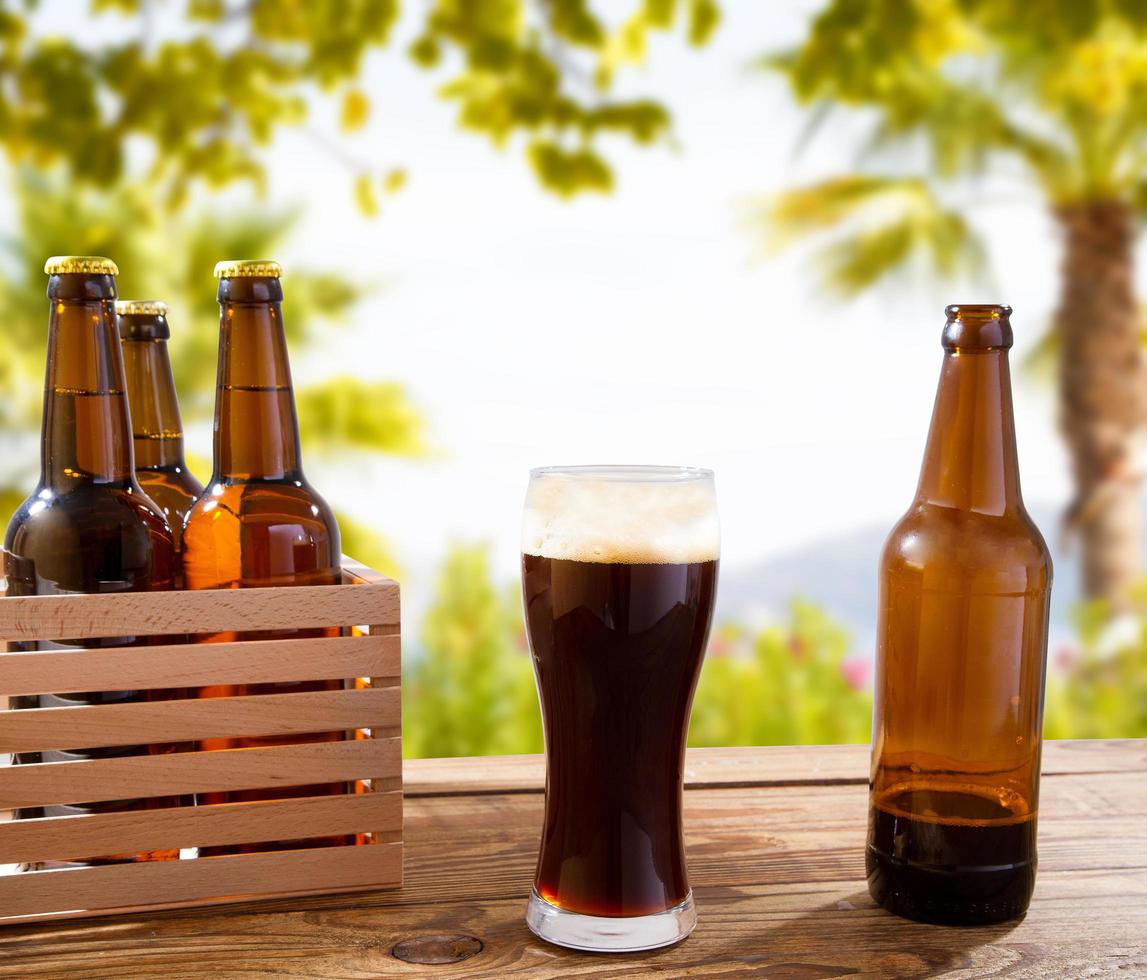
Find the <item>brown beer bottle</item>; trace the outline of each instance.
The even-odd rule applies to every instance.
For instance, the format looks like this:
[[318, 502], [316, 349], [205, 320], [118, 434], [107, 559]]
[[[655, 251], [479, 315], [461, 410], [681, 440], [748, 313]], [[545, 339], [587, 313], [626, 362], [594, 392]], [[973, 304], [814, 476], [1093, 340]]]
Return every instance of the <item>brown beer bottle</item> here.
[[996, 923], [1025, 913], [1036, 874], [1036, 826], [1051, 564], [1048, 548], [1021, 501], [1008, 360], [1012, 339], [1008, 306], [948, 306], [943, 365], [916, 498], [887, 540], [881, 561], [873, 751], [866, 864], [870, 894], [888, 910], [913, 919], [955, 924]]
[[184, 436], [167, 343], [170, 336], [166, 304], [156, 301], [118, 301], [115, 307], [125, 369], [133, 439], [136, 477], [143, 490], [163, 512], [171, 529], [177, 552], [181, 549], [183, 523], [194, 502], [202, 492], [203, 486], [188, 470], [184, 457]]
[[[39, 484], [13, 516], [7, 528], [4, 557], [9, 596], [149, 591], [172, 589], [175, 561], [172, 537], [162, 514], [143, 492], [135, 479], [123, 364], [114, 316], [116, 265], [109, 259], [96, 257], [61, 256], [48, 259], [50, 311], [46, 379], [42, 425], [42, 464]], [[113, 704], [147, 699], [145, 691], [46, 694], [16, 698], [13, 707], [26, 708]], [[176, 804], [178, 800], [153, 799], [48, 806], [18, 811], [20, 818], [141, 809]], [[81, 745], [73, 750], [20, 754], [16, 764], [125, 756], [168, 750], [170, 746], [85, 749]], [[40, 649], [57, 646], [106, 647], [149, 643], [148, 638], [124, 637], [40, 641]], [[176, 850], [91, 858], [84, 864], [178, 858]]]
[[[214, 437], [214, 470], [207, 488], [188, 515], [183, 537], [185, 583], [188, 589], [323, 585], [336, 584], [340, 578], [340, 534], [331, 509], [306, 480], [301, 466], [299, 434], [281, 308], [283, 294], [278, 263], [263, 261], [226, 261], [215, 266], [221, 315], [218, 379]], [[353, 788], [345, 783], [199, 794], [200, 803], [223, 803], [346, 793]], [[201, 698], [342, 689], [341, 680], [298, 683], [217, 686], [200, 689]], [[222, 749], [345, 739], [344, 731], [282, 737], [253, 737], [203, 740], [202, 749]], [[208, 848], [199, 852], [205, 855], [348, 843], [352, 837], [341, 837]], [[292, 638], [339, 634], [333, 631], [283, 631], [252, 633], [218, 633], [202, 638], [210, 643], [245, 638]]]

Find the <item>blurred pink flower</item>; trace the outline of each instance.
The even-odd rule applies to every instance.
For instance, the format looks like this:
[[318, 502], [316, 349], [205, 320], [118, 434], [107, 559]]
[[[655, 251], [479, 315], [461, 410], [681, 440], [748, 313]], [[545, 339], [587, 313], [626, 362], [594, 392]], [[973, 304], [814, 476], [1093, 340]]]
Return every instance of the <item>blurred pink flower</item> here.
[[1054, 661], [1058, 669], [1064, 672], [1070, 671], [1074, 666], [1078, 658], [1078, 650], [1074, 647], [1068, 644], [1064, 644], [1058, 648], [1055, 654]]
[[724, 657], [730, 655], [733, 649], [733, 645], [728, 636], [719, 635], [712, 637], [709, 644], [708, 655], [716, 657]]
[[867, 659], [856, 657], [845, 660], [841, 665], [841, 674], [853, 690], [861, 690], [867, 687], [871, 673], [871, 664]]
[[798, 661], [805, 659], [808, 651], [808, 643], [804, 638], [795, 634], [793, 634], [788, 637], [787, 645], [794, 659]]

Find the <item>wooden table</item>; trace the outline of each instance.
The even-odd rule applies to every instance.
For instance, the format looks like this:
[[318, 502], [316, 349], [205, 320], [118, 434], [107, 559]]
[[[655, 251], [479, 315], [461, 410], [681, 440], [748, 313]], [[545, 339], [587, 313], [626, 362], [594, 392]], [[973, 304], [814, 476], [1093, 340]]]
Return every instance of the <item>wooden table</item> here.
[[[868, 977], [1147, 977], [1147, 740], [1051, 743], [1045, 748], [1040, 829], [1040, 868], [1033, 906], [1021, 923], [972, 929], [927, 926], [900, 920], [873, 906], [863, 883], [867, 747], [855, 746], [691, 750], [687, 771], [686, 832], [699, 924], [693, 936], [672, 949], [627, 956], [579, 954], [534, 940], [522, 921], [536, 855], [544, 773], [540, 757], [414, 761], [406, 764], [406, 885], [398, 891], [0, 928], [0, 975], [18, 977], [293, 977], [306, 978], [571, 976]], [[398, 957], [440, 960], [438, 966], [408, 962]]]

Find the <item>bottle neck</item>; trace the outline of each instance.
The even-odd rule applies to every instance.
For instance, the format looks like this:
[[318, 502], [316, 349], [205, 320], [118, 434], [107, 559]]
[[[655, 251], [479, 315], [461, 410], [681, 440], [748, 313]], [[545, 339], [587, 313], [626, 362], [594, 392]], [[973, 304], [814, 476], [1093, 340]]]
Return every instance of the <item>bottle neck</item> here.
[[280, 302], [244, 303], [224, 301], [221, 305], [221, 329], [214, 441], [215, 471], [213, 481], [301, 479], [299, 434]]
[[167, 341], [162, 339], [123, 340], [122, 348], [130, 409], [135, 465], [138, 470], [172, 470], [184, 468], [184, 437], [168, 349]]
[[1022, 507], [1007, 349], [1002, 347], [975, 351], [956, 349], [946, 350], [916, 497], [917, 502], [999, 516]]
[[108, 297], [52, 298], [50, 317], [42, 433], [42, 485], [60, 491], [84, 482], [131, 484], [134, 470], [123, 362], [116, 327], [113, 289]]

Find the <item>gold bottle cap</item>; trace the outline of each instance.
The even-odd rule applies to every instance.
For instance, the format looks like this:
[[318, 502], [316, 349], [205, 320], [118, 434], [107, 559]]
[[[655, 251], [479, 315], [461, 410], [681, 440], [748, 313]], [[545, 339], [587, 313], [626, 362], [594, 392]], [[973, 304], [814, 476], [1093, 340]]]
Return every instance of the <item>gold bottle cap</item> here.
[[282, 273], [281, 266], [277, 262], [269, 260], [225, 260], [217, 263], [214, 268], [214, 278], [232, 278], [257, 277], [280, 278]]
[[166, 317], [168, 312], [167, 304], [157, 300], [118, 300], [115, 304], [115, 312], [119, 315], [127, 316], [136, 315]]
[[115, 262], [108, 258], [97, 256], [52, 256], [45, 261], [44, 272], [49, 275], [72, 274], [105, 275], [118, 275], [119, 271]]

